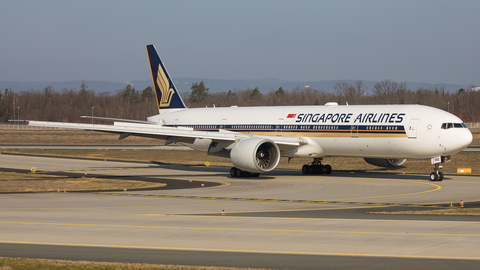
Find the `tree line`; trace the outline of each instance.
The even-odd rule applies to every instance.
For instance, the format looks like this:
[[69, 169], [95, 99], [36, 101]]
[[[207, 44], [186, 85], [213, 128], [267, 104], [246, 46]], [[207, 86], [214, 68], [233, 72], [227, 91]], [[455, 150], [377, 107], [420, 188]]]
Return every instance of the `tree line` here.
[[[209, 93], [203, 81], [192, 84], [191, 93], [182, 93], [182, 98], [188, 107], [222, 107], [235, 105], [240, 106], [276, 106], [299, 105], [322, 105], [328, 102], [336, 102], [340, 104], [358, 105], [379, 104], [420, 104], [435, 107], [452, 113], [458, 116], [465, 122], [480, 122], [480, 93], [461, 89], [453, 93], [447, 92], [443, 87], [432, 89], [421, 88], [414, 90], [409, 89], [407, 83], [399, 83], [389, 80], [384, 80], [375, 84], [372, 89], [367, 89], [361, 81], [357, 81], [354, 85], [343, 82], [336, 82], [333, 93], [317, 89], [303, 88], [297, 88], [293, 90], [285, 90], [281, 87], [262, 93], [258, 87], [251, 89], [233, 90], [217, 93]], [[49, 86], [41, 90], [35, 90], [17, 92], [7, 89], [0, 93], [0, 121], [6, 122], [11, 119], [45, 120], [50, 121], [79, 122], [89, 122], [90, 120], [80, 119], [80, 115], [90, 115], [104, 117], [143, 120], [148, 116], [158, 114], [157, 104], [153, 90], [150, 86], [142, 90], [136, 90], [131, 84], [114, 92], [96, 93], [83, 83], [79, 90], [67, 89], [56, 91]]]

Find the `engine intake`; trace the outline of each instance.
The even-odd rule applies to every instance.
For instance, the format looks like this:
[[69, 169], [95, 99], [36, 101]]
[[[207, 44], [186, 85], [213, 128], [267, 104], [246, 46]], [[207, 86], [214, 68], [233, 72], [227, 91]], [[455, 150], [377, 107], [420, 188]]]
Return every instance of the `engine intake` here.
[[402, 165], [406, 162], [406, 159], [398, 159], [392, 158], [388, 159], [374, 158], [364, 158], [364, 160], [368, 163], [372, 165], [383, 167], [398, 167]]
[[271, 171], [278, 165], [280, 158], [280, 151], [277, 145], [272, 141], [267, 139], [257, 138], [254, 137], [242, 140], [234, 145], [230, 153], [230, 157], [233, 164], [238, 168], [244, 171], [255, 173], [262, 173]]

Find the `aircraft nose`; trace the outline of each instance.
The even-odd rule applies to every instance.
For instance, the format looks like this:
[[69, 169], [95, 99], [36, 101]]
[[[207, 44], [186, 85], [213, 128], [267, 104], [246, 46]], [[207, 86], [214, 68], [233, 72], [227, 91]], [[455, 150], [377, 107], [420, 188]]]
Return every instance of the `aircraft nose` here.
[[469, 129], [464, 129], [463, 131], [458, 134], [458, 138], [460, 146], [464, 148], [466, 148], [472, 142], [473, 138], [473, 136]]

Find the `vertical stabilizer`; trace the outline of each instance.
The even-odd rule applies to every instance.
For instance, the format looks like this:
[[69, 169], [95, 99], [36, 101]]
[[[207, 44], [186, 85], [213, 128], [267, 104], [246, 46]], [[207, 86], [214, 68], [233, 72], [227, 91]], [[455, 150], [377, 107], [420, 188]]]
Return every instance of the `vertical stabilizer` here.
[[163, 63], [157, 53], [154, 45], [147, 45], [146, 47], [151, 71], [154, 89], [157, 101], [158, 108], [161, 114], [163, 110], [170, 109], [181, 109], [186, 107], [181, 98]]

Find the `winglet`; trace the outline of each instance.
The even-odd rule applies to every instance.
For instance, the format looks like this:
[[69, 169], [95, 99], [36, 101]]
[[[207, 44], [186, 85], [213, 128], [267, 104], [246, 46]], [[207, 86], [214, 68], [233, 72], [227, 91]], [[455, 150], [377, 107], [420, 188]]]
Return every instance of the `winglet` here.
[[163, 63], [157, 53], [154, 45], [147, 45], [146, 47], [151, 71], [153, 84], [157, 101], [158, 108], [160, 112], [166, 109], [181, 109], [186, 107], [178, 92], [165, 67]]

